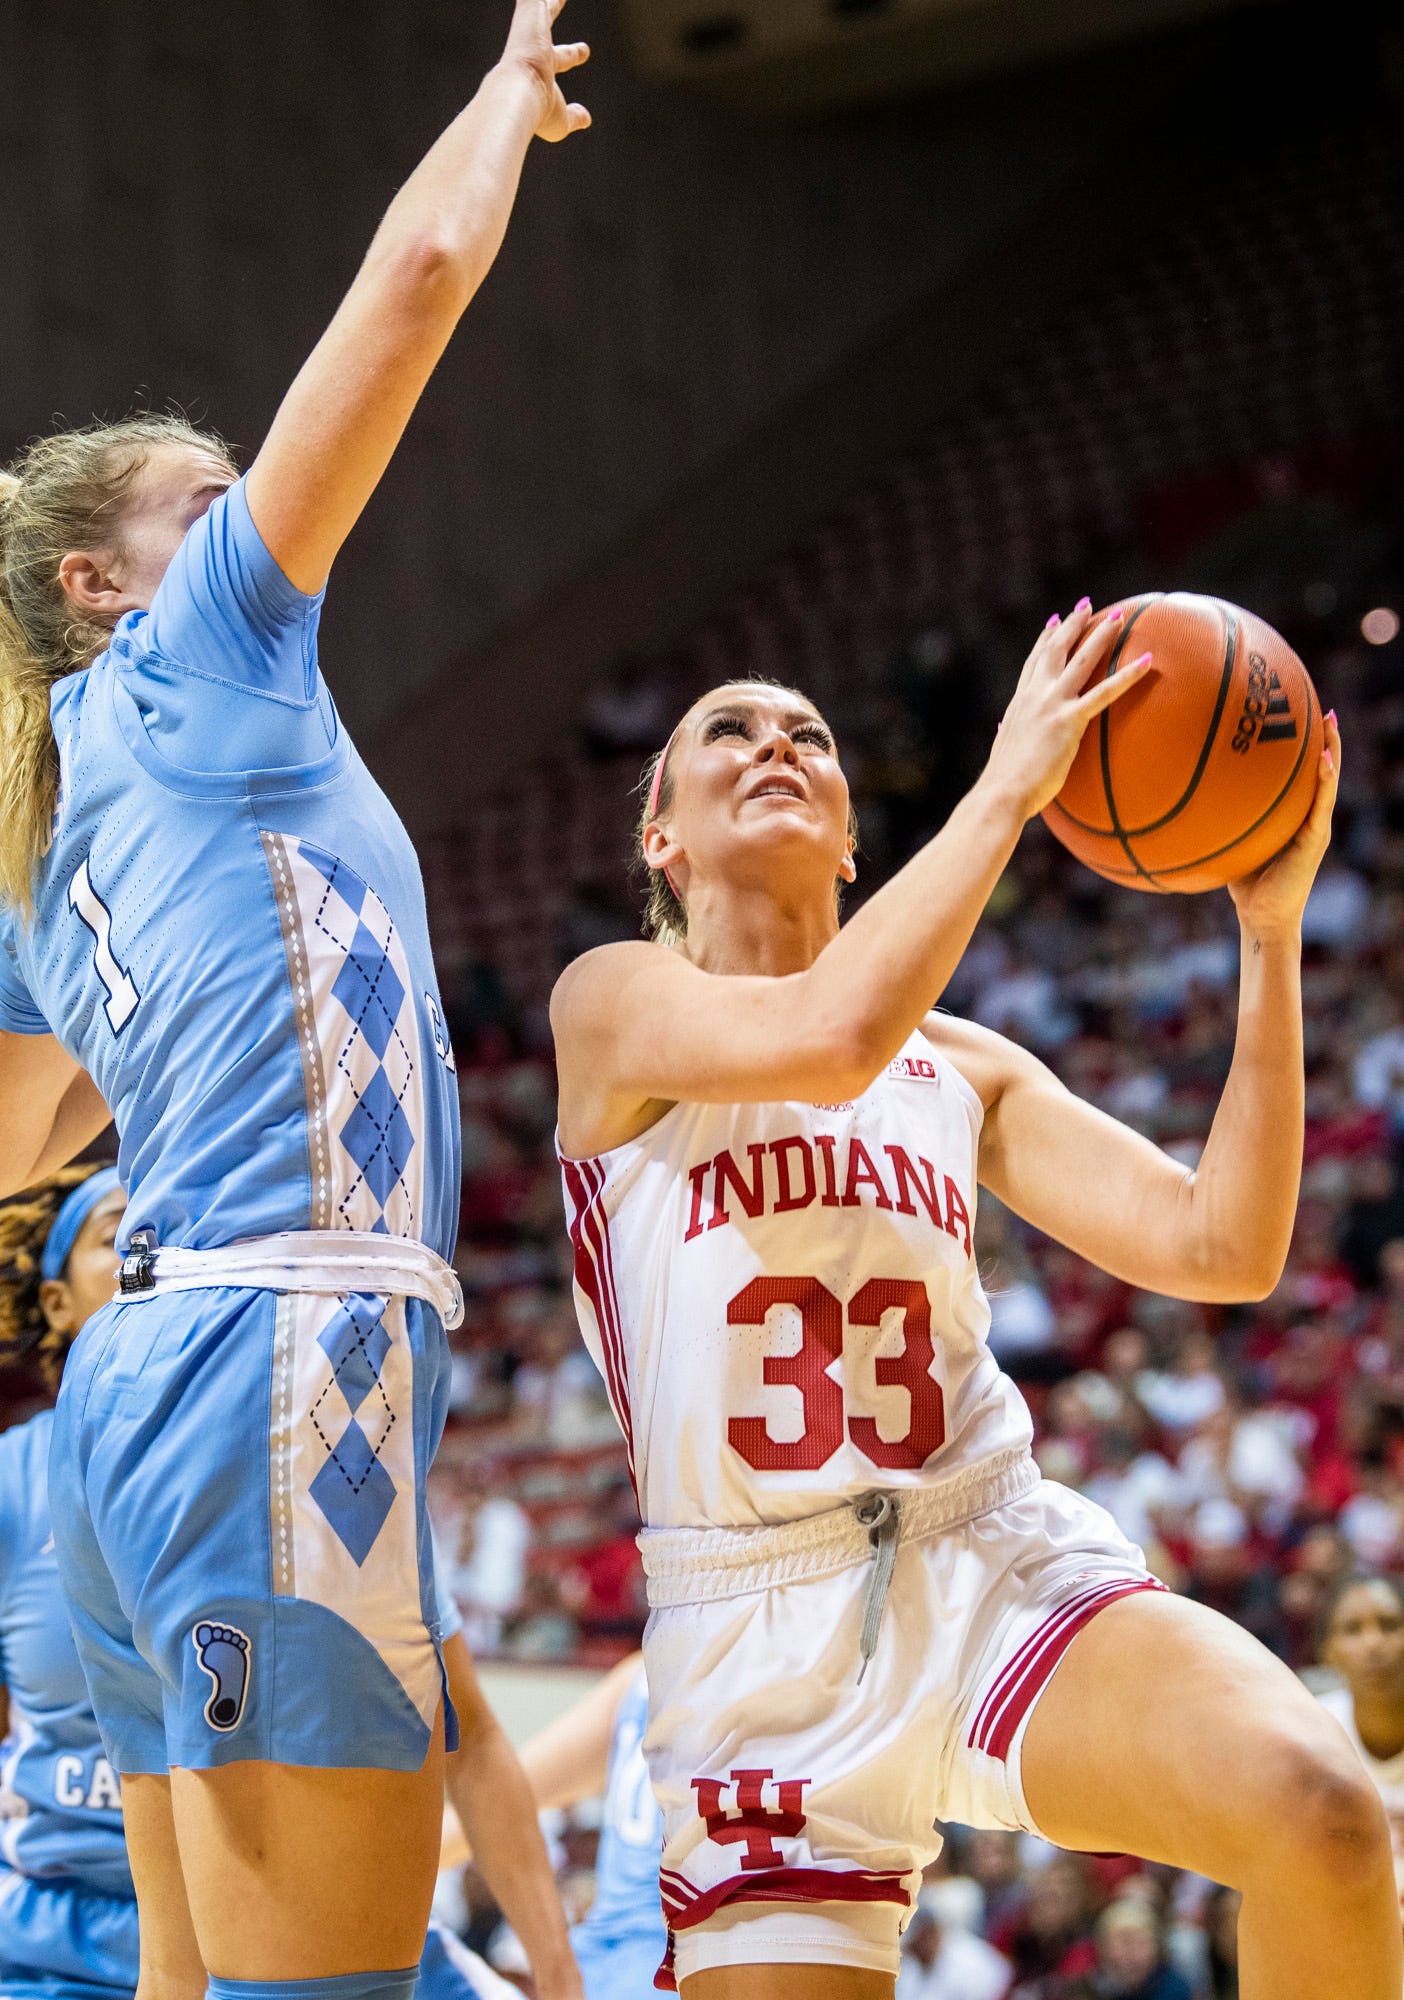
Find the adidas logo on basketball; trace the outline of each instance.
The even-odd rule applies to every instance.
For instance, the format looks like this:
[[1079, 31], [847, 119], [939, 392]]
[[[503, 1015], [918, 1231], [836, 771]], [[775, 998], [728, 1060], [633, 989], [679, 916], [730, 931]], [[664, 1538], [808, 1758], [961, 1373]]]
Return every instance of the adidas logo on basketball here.
[[1277, 672], [1270, 669], [1262, 654], [1250, 653], [1247, 692], [1242, 713], [1230, 747], [1240, 755], [1246, 754], [1255, 742], [1262, 744], [1297, 740], [1299, 727], [1291, 714], [1289, 698], [1283, 693]]

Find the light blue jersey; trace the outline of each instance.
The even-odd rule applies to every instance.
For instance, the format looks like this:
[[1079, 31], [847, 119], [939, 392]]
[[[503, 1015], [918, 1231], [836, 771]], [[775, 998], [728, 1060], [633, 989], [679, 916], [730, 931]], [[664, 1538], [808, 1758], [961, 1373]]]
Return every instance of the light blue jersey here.
[[642, 1665], [617, 1710], [613, 1731], [604, 1812], [595, 1875], [595, 1899], [587, 1918], [571, 1933], [588, 2000], [637, 2000], [652, 1990], [654, 1973], [664, 1960], [668, 1942], [660, 1905], [659, 1876], [663, 1843], [663, 1820], [651, 1787], [642, 1747], [647, 1725], [648, 1689]]
[[[260, 539], [239, 481], [190, 527], [147, 612], [128, 615], [92, 667], [57, 684], [50, 705], [62, 777], [52, 845], [37, 870], [33, 919], [0, 921], [0, 1029], [53, 1033], [90, 1073], [115, 1113], [129, 1203], [119, 1244], [141, 1227], [162, 1247], [209, 1250], [276, 1232], [349, 1230], [409, 1237], [451, 1255], [459, 1196], [457, 1094], [430, 955], [421, 876], [405, 831], [343, 732], [316, 662], [319, 601], [293, 589]], [[51, 1469], [60, 1574], [108, 1756], [123, 1774], [255, 1759], [314, 1766], [418, 1769], [443, 1703], [423, 1488], [446, 1411], [448, 1350], [440, 1316], [419, 1298], [370, 1294], [349, 1279], [343, 1297], [225, 1285], [114, 1302], [95, 1315], [73, 1350], [55, 1417]]]
[[[68, 1878], [113, 1895], [134, 1896], [124, 1839], [119, 1782], [105, 1756], [60, 1589], [48, 1499], [47, 1462], [53, 1413], [47, 1411], [0, 1436], [0, 1677], [9, 1697], [9, 1733], [0, 1752], [0, 1855], [8, 1868], [33, 1879]], [[4, 1911], [0, 1908], [0, 1957], [4, 1956]]]
[[56, 684], [50, 707], [61, 760], [61, 791], [52, 846], [38, 867], [33, 921], [0, 925], [0, 1029], [53, 1033], [92, 1076], [114, 1113], [130, 1204], [123, 1230], [150, 1227], [161, 1245], [206, 1248], [282, 1230], [351, 1228], [418, 1237], [445, 1258], [452, 1254], [459, 1190], [457, 1095], [428, 941], [421, 876], [409, 838], [341, 727], [316, 661], [319, 602], [294, 590], [261, 542], [239, 481], [190, 528], [147, 612], [129, 613], [93, 666]]

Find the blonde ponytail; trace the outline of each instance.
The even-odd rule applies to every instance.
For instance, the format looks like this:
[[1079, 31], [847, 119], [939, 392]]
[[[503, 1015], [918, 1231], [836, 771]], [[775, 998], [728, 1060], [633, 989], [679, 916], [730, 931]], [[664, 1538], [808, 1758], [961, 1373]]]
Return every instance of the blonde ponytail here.
[[0, 903], [31, 913], [35, 867], [50, 845], [59, 786], [58, 754], [50, 723], [50, 694], [56, 680], [87, 667], [110, 641], [108, 628], [78, 615], [59, 578], [63, 557], [74, 550], [120, 552], [121, 517], [131, 484], [154, 448], [175, 444], [229, 458], [223, 441], [176, 416], [145, 414], [116, 423], [60, 433], [34, 442], [0, 478]]

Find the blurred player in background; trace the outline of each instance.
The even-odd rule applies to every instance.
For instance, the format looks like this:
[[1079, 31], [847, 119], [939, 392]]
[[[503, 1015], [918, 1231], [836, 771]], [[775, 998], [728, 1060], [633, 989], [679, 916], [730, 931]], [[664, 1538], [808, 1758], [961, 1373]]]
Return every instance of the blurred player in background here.
[[1232, 1067], [1196, 1172], [1067, 1092], [1035, 1058], [991, 1032], [931, 1013], [1030, 817], [1058, 793], [1086, 726], [1146, 672], [1145, 661], [1099, 680], [1117, 629], [1083, 602], [1034, 646], [982, 777], [937, 837], [840, 929], [836, 890], [856, 875], [848, 789], [824, 718], [793, 690], [747, 683], [715, 689], [690, 710], [656, 764], [640, 840], [654, 879], [654, 943], [606, 945], [568, 968], [552, 1000], [561, 1085], [560, 1137], [582, 1326], [610, 1384], [637, 1475], [649, 1588], [647, 1753], [667, 1828], [662, 1884], [683, 1992], [697, 2000], [875, 2000], [892, 1994], [900, 1922], [939, 1843], [931, 1820], [1036, 1831], [1065, 1848], [1128, 1851], [1240, 1886], [1243, 2000], [1398, 2000], [1401, 1958], [1387, 1828], [1365, 1773], [1292, 1673], [1229, 1621], [1162, 1590], [1102, 1509], [1038, 1476], [1027, 1409], [993, 1359], [972, 1236], [978, 1182], [1041, 1231], [1139, 1288], [1203, 1300], [1261, 1298], [1277, 1283], [1292, 1233], [1304, 1137], [1299, 918], [1329, 837], [1340, 749], [1331, 723], [1308, 822], [1278, 860], [1232, 889], [1242, 934], [1238, 1035]]
[[[46, 1473], [53, 1411], [46, 1410], [0, 1435], [0, 1675], [5, 1741], [0, 1753], [0, 1857], [0, 1987], [7, 1996], [72, 1995], [74, 2000], [124, 2000], [136, 1989], [139, 1964], [137, 1909], [123, 1830], [119, 1780], [105, 1756], [75, 1647], [58, 1576]], [[115, 1169], [69, 1168], [0, 1209], [0, 1362], [31, 1361], [56, 1393], [70, 1346], [87, 1317], [112, 1296], [116, 1233], [127, 1204]], [[185, 1989], [193, 1996], [201, 1990], [194, 1976]]]
[[[462, 1312], [451, 1256], [460, 1192], [457, 1094], [413, 848], [340, 725], [316, 655], [321, 597], [335, 556], [379, 482], [433, 369], [500, 248], [532, 138], [561, 140], [589, 123], [559, 85], [589, 52], [552, 40], [563, 0], [517, 0], [502, 60], [398, 192], [342, 305], [285, 399], [245, 479], [219, 440], [174, 420], [148, 418], [40, 439], [0, 483], [0, 1192], [24, 1189], [74, 1156], [113, 1115], [130, 1206], [121, 1231], [124, 1300], [99, 1312], [68, 1369], [53, 1428], [54, 1535], [85, 1674], [122, 1793], [151, 2000], [169, 1968], [208, 1967], [216, 1996], [407, 2000], [418, 1971], [439, 1849], [447, 1716], [423, 1487], [445, 1414], [448, 1320]], [[547, 2000], [573, 2000], [580, 1990], [558, 1905], [555, 1961], [537, 1966]]]
[[1397, 1881], [1404, 1909], [1404, 1581], [1395, 1576], [1363, 1575], [1344, 1579], [1330, 1601], [1323, 1623], [1322, 1661], [1338, 1673], [1344, 1685], [1321, 1696], [1322, 1705], [1340, 1722], [1380, 1794], [1391, 1829]]
[[[138, 1915], [125, 1844], [119, 1780], [105, 1757], [76, 1651], [55, 1560], [47, 1471], [51, 1411], [0, 1434], [0, 1737], [0, 1851], [9, 1875], [0, 1870], [0, 1986], [8, 2000], [93, 2000], [134, 1995], [139, 1973]], [[116, 1236], [127, 1202], [115, 1169], [75, 1167], [0, 1207], [0, 1364], [34, 1359], [55, 1391], [76, 1334], [113, 1294]], [[438, 1587], [446, 1674], [461, 1728], [460, 1748], [447, 1759], [447, 1790], [461, 1821], [475, 1828], [487, 1878], [528, 1952], [550, 1960], [554, 1885], [532, 1870], [537, 1847], [534, 1811], [514, 1755], [482, 1697], [452, 1599]], [[415, 2000], [508, 2000], [514, 1990], [439, 1924], [430, 1924]], [[183, 1980], [192, 1997], [204, 1994], [204, 1977]]]
[[667, 1953], [667, 1937], [660, 1906], [658, 1873], [662, 1854], [663, 1826], [642, 1750], [648, 1711], [648, 1692], [641, 1653], [624, 1659], [572, 1710], [545, 1729], [522, 1749], [521, 1761], [539, 1808], [568, 1807], [588, 1798], [603, 1797], [604, 1805], [595, 1870], [595, 1895], [588, 1915], [571, 1933], [588, 2000], [638, 2000], [653, 1990], [653, 1978]]

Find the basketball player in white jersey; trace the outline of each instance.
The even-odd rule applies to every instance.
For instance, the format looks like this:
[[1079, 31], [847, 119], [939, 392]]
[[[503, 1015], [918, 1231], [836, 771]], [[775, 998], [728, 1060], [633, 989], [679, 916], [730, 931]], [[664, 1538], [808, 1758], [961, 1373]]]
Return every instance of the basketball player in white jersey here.
[[1320, 1696], [1323, 1705], [1342, 1726], [1380, 1794], [1391, 1829], [1397, 1885], [1404, 1910], [1404, 1583], [1398, 1576], [1360, 1575], [1348, 1578], [1335, 1593], [1324, 1622], [1323, 1662], [1339, 1674], [1343, 1685]]
[[987, 1350], [988, 1309], [971, 1246], [978, 1182], [1033, 1225], [1138, 1287], [1203, 1301], [1260, 1298], [1276, 1285], [1292, 1232], [1303, 1140], [1299, 917], [1329, 837], [1340, 746], [1331, 717], [1311, 817], [1282, 857], [1232, 890], [1244, 937], [1235, 1061], [1196, 1172], [1069, 1094], [1035, 1058], [991, 1033], [931, 1012], [1030, 816], [1057, 794], [1088, 720], [1145, 674], [1144, 662], [1082, 693], [1114, 642], [1084, 602], [1035, 645], [983, 775], [938, 836], [840, 930], [835, 886], [855, 876], [848, 793], [830, 732], [809, 701], [775, 686], [729, 685], [698, 701], [662, 754], [642, 835], [664, 941], [607, 946], [572, 965], [555, 992], [562, 1152], [582, 1324], [608, 1381], [633, 1454], [652, 1612], [645, 1641], [651, 1712], [646, 1749], [665, 1820], [663, 1896], [686, 2000], [889, 2000], [912, 1890], [939, 1845], [932, 1819], [1033, 1830], [1068, 1848], [1129, 1851], [1242, 1888], [1242, 2000], [1399, 2000], [1401, 1953], [1388, 1834], [1377, 1796], [1339, 1732], [1285, 1667], [1230, 1622], [1161, 1590], [1106, 1514], [1036, 1473], [1028, 1411]]

